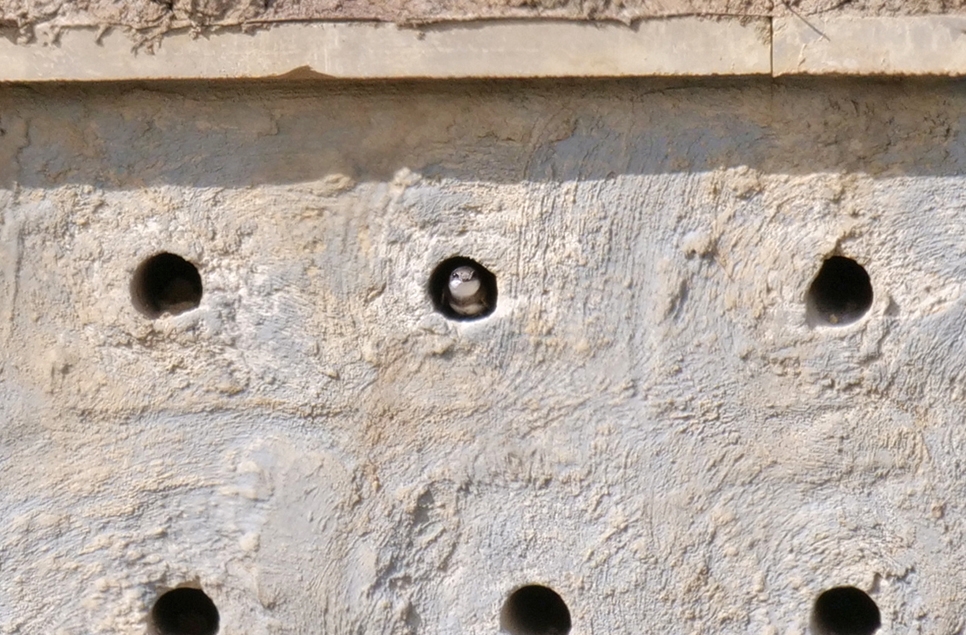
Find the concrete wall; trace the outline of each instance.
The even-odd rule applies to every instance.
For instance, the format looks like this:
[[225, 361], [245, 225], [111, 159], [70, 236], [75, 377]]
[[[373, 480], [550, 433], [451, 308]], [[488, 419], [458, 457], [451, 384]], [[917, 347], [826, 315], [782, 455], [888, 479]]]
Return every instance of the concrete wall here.
[[[497, 634], [504, 600], [520, 584], [546, 584], [568, 603], [575, 635], [634, 633], [803, 634], [820, 591], [849, 584], [868, 592], [883, 613], [881, 635], [955, 635], [964, 629], [964, 361], [966, 357], [966, 91], [959, 83], [839, 81], [636, 82], [386, 84], [173, 84], [6, 88], [0, 92], [0, 586], [0, 634], [144, 634], [158, 594], [183, 584], [201, 587], [219, 608], [222, 634]], [[495, 274], [500, 294], [494, 314], [480, 321], [454, 322], [435, 312], [426, 287], [435, 265], [454, 254], [475, 259]], [[150, 319], [132, 303], [131, 277], [146, 258], [166, 250], [196, 264], [205, 288], [198, 309]], [[869, 274], [875, 297], [868, 312], [849, 326], [808, 323], [805, 294], [826, 257], [854, 258]]]

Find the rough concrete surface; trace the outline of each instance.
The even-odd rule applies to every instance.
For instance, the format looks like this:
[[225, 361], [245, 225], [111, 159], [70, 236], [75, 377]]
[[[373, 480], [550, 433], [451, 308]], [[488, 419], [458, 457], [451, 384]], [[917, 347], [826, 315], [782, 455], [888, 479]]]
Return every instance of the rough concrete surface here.
[[[960, 84], [748, 81], [726, 84], [631, 82], [264, 86], [169, 85], [6, 88], [0, 94], [0, 511], [0, 634], [144, 635], [149, 607], [164, 589], [189, 583], [202, 586], [221, 611], [222, 634], [494, 634], [506, 594], [526, 582], [554, 587], [570, 606], [574, 635], [639, 632], [801, 635], [820, 590], [850, 584], [869, 592], [882, 611], [882, 635], [954, 635], [966, 627], [964, 361], [966, 357], [966, 91]], [[808, 325], [805, 292], [827, 255], [847, 255], [867, 267], [875, 292], [870, 312], [849, 327]], [[162, 250], [195, 262], [205, 285], [199, 309], [151, 320], [132, 307], [130, 281], [140, 262]], [[455, 254], [477, 259], [497, 277], [500, 298], [494, 314], [480, 322], [452, 322], [435, 312], [425, 286], [436, 263]]]
[[822, 13], [879, 16], [963, 12], [966, 0], [622, 0], [615, 2], [608, 0], [361, 0], [350, 2], [328, 0], [0, 0], [0, 21], [23, 28], [27, 34], [37, 23], [52, 26], [126, 27], [154, 36], [171, 29], [189, 27], [255, 25], [261, 23], [313, 20], [372, 20], [402, 23], [418, 23], [516, 18], [521, 19], [607, 20], [627, 23], [642, 19], [689, 15], [720, 16], [762, 16]]

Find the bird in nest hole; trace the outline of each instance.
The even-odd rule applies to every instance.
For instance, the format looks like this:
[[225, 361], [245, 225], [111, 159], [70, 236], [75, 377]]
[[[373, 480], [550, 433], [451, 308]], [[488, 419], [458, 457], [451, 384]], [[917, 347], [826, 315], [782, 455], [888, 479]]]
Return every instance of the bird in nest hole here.
[[472, 266], [461, 266], [456, 268], [451, 272], [447, 286], [444, 292], [443, 303], [448, 306], [458, 315], [469, 317], [477, 316], [485, 312], [489, 307], [489, 302], [487, 290], [483, 285], [478, 273]]

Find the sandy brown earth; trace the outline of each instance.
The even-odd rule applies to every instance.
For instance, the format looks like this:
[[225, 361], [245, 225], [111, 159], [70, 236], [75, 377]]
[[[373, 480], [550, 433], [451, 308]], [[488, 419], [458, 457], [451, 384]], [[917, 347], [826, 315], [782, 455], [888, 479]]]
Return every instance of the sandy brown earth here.
[[846, 14], [891, 15], [960, 12], [966, 10], [966, 0], [492, 0], [325, 0], [0, 0], [0, 24], [25, 28], [44, 23], [54, 26], [122, 26], [149, 32], [161, 32], [173, 28], [196, 26], [230, 26], [294, 20], [374, 20], [404, 23], [425, 23], [457, 20], [550, 18], [555, 19], [633, 21], [646, 18], [685, 15], [765, 16], [786, 14], [790, 11], [805, 14], [834, 11]]

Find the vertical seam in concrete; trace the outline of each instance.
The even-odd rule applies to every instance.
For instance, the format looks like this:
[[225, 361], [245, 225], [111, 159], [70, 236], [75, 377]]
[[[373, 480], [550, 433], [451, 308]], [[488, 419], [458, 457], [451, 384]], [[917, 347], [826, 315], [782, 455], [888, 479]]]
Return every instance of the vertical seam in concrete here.
[[775, 21], [774, 12], [771, 13], [773, 14], [768, 17], [769, 29], [769, 74], [773, 79], [775, 76], [775, 65], [774, 61], [775, 47], [775, 37], [774, 30], [775, 26], [774, 19]]

